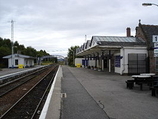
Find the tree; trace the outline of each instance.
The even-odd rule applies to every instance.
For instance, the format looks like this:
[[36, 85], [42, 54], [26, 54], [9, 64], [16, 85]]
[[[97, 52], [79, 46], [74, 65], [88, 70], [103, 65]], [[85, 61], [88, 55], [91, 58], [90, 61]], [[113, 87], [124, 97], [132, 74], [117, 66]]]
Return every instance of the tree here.
[[37, 53], [37, 51], [33, 48], [30, 46], [28, 47], [27, 47], [25, 51], [25, 55], [36, 57]]
[[39, 50], [41, 51], [37, 51], [37, 57], [40, 57], [49, 55], [49, 53], [48, 53], [44, 50]]
[[6, 59], [3, 59], [3, 56], [9, 55], [11, 52], [11, 50], [7, 47], [0, 46], [0, 68], [5, 67], [7, 66], [8, 62]]
[[76, 53], [76, 49], [80, 47], [78, 46], [71, 46], [68, 50], [68, 56], [67, 54], [68, 60], [68, 65], [72, 66], [76, 65], [73, 63], [75, 63]]
[[[18, 54], [28, 55], [34, 57], [41, 57], [47, 55], [49, 55], [49, 53], [48, 53], [44, 50], [42, 50], [38, 51], [30, 46], [26, 48], [25, 47], [25, 46], [18, 43], [18, 41], [15, 41], [13, 45], [14, 51], [14, 53], [20, 53]], [[4, 66], [4, 64], [7, 66], [6, 62], [5, 64], [4, 62], [5, 59], [3, 59], [4, 56], [9, 55], [11, 54], [12, 48], [12, 41], [9, 39], [4, 39], [0, 37], [0, 67], [2, 67], [2, 63]]]

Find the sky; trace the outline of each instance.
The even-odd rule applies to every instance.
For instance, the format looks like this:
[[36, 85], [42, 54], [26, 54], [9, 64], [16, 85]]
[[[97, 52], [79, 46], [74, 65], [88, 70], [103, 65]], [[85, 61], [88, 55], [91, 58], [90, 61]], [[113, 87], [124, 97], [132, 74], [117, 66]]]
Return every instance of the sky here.
[[158, 25], [158, 6], [142, 6], [142, 3], [153, 3], [158, 4], [158, 0], [0, 0], [0, 37], [5, 38], [11, 39], [11, 20], [15, 21], [14, 22], [14, 43], [16, 40], [20, 44], [22, 44], [26, 47], [30, 46], [38, 50], [44, 50], [51, 55], [61, 55], [66, 57], [68, 52], [68, 48], [72, 46], [80, 46], [88, 40], [91, 40], [92, 36], [126, 36], [126, 28], [129, 27], [131, 28], [131, 35], [135, 36], [135, 29], [138, 24], [140, 19], [142, 24]]

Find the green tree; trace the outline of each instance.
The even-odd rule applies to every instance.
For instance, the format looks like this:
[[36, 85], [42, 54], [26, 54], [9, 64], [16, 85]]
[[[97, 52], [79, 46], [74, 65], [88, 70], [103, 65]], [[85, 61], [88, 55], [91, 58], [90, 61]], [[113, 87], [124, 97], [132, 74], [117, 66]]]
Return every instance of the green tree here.
[[6, 47], [10, 48], [11, 50], [12, 42], [9, 40], [11, 39], [4, 39], [2, 43], [3, 46]]
[[49, 53], [48, 53], [44, 50], [39, 50], [41, 51], [37, 51], [37, 57], [40, 57], [50, 55]]
[[68, 61], [68, 65], [73, 66], [74, 66], [76, 55], [76, 49], [80, 47], [78, 46], [71, 46], [68, 50], [68, 55], [67, 53]]
[[[18, 43], [18, 41], [15, 41], [13, 45], [14, 51], [14, 53], [20, 53], [18, 54], [28, 55], [34, 57], [40, 57], [45, 56], [50, 54], [48, 53], [44, 50], [37, 51], [37, 50], [30, 46], [26, 48], [25, 47], [25, 46]], [[7, 60], [2, 58], [5, 57], [3, 56], [9, 55], [11, 54], [12, 48], [12, 41], [9, 39], [4, 39], [0, 37], [0, 67], [5, 64], [7, 67], [7, 62], [6, 64]]]
[[27, 47], [25, 51], [25, 55], [36, 57], [37, 53], [37, 51], [33, 48], [30, 46], [28, 47]]

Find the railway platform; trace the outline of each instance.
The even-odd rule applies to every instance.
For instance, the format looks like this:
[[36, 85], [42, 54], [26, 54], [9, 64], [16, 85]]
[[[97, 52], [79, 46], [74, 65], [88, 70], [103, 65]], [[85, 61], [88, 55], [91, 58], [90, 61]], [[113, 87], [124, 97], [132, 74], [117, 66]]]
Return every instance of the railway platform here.
[[22, 71], [27, 70], [26, 68], [21, 69], [15, 68], [14, 69], [8, 68], [3, 68], [0, 72], [0, 76], [8, 75], [9, 74]]
[[43, 67], [39, 65], [36, 66], [31, 68], [2, 68], [0, 71], [0, 76], [2, 76], [14, 73], [28, 70], [38, 67]]
[[[59, 92], [56, 93], [56, 95], [61, 91], [62, 96], [60, 101], [56, 104], [58, 108], [56, 108], [58, 117], [56, 117], [52, 110], [47, 109], [47, 114], [52, 116], [45, 118], [48, 119], [103, 119], [158, 119], [158, 114], [157, 112], [158, 108], [158, 99], [151, 96], [151, 92], [148, 88], [141, 91], [139, 90], [139, 86], [131, 90], [127, 89], [125, 81], [133, 78], [130, 76], [121, 76], [115, 73], [101, 72], [95, 71], [90, 69], [80, 68], [76, 68], [65, 66], [61, 66], [63, 76], [60, 81], [60, 90], [58, 86], [56, 88]], [[49, 107], [54, 107], [50, 103]]]
[[100, 72], [89, 69], [83, 68], [77, 68], [66, 66], [60, 66], [54, 81], [51, 88], [45, 104], [43, 109], [41, 113], [40, 119], [158, 119], [158, 112], [157, 114], [158, 107], [158, 99], [151, 96], [151, 92], [148, 88], [141, 91], [139, 90], [139, 86], [131, 90], [127, 89], [125, 81], [133, 78], [130, 76], [120, 76], [119, 74], [104, 72]]

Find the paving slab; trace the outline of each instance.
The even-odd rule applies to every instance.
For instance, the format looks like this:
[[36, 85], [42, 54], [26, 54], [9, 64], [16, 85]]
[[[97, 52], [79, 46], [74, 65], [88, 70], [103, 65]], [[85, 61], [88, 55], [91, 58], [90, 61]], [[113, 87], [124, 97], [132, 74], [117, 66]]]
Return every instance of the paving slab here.
[[41, 65], [36, 65], [36, 66], [28, 68], [2, 68], [0, 71], [0, 76], [2, 76], [14, 73], [22, 71], [31, 69], [37, 67], [41, 67]]
[[18, 68], [12, 68], [14, 69], [8, 68], [4, 68], [0, 70], [0, 76], [1, 76], [13, 73], [25, 70], [28, 70], [25, 68], [20, 69]]
[[[64, 92], [67, 93], [67, 98], [65, 98], [63, 99], [63, 118], [62, 119], [104, 119], [109, 117], [110, 119], [158, 119], [158, 98], [157, 97], [153, 97], [151, 96], [151, 92], [148, 87], [144, 87], [144, 90], [142, 91], [139, 89], [139, 86], [135, 86], [133, 90], [131, 90], [126, 88], [126, 83], [125, 82], [126, 80], [132, 79], [131, 76], [121, 76], [115, 73], [100, 72], [85, 68], [73, 68], [73, 67], [63, 66], [63, 76], [64, 78], [62, 79], [62, 90]], [[101, 112], [105, 116], [99, 117], [97, 116], [97, 113], [100, 113], [101, 110], [104, 110], [105, 113], [105, 115]], [[92, 115], [93, 118], [85, 117], [81, 115]], [[95, 111], [93, 110], [93, 107], [97, 107], [97, 111]], [[98, 109], [97, 105], [99, 105], [101, 107]], [[91, 106], [91, 102], [93, 102], [93, 106]], [[99, 112], [97, 112], [98, 110], [100, 110]], [[96, 112], [95, 114], [92, 113]]]
[[66, 97], [64, 99], [63, 97], [61, 119], [109, 119], [109, 118], [105, 112], [96, 102], [87, 91], [83, 86], [76, 78], [73, 74], [69, 69], [68, 67], [64, 66], [63, 67], [63, 76], [61, 86], [62, 84], [62, 92], [65, 93], [66, 93]]

